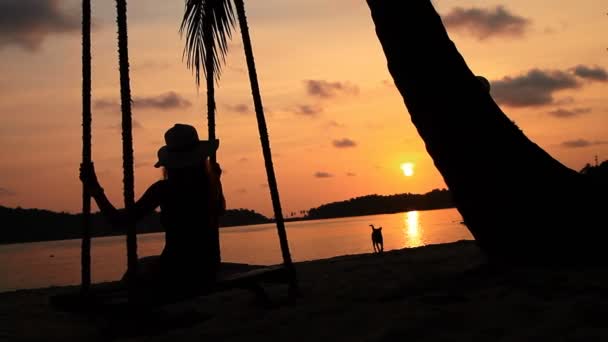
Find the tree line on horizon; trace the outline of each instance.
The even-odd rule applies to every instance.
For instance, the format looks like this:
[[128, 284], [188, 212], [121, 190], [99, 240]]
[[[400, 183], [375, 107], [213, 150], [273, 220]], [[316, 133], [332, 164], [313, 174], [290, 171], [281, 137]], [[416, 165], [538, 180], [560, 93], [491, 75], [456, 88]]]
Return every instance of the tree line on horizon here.
[[[390, 195], [383, 195], [373, 194], [325, 204], [318, 207], [298, 212], [307, 214], [297, 219], [308, 220], [369, 215], [402, 212], [413, 210], [423, 210], [442, 209], [455, 207], [451, 192], [447, 189], [435, 189], [424, 194], [405, 193]], [[82, 238], [82, 214], [75, 214], [39, 209], [10, 208], [0, 205], [0, 220], [5, 228], [0, 235], [0, 244], [71, 239]], [[227, 210], [220, 220], [220, 227], [226, 227], [270, 223], [275, 221], [253, 210], [240, 208]], [[608, 160], [592, 165], [587, 163], [579, 172], [605, 187], [600, 192], [608, 190]], [[123, 235], [124, 231], [112, 229], [107, 223], [100, 212], [92, 214], [90, 220], [92, 237]], [[158, 213], [146, 217], [137, 224], [137, 232], [141, 234], [146, 233], [162, 232]]]
[[309, 210], [306, 218], [313, 219], [318, 219], [369, 215], [402, 212], [413, 210], [425, 210], [450, 208], [454, 207], [454, 203], [450, 191], [446, 189], [435, 189], [425, 194], [416, 194], [408, 193], [389, 195], [379, 195], [375, 194], [358, 197], [343, 201], [329, 203]]
[[[71, 239], [82, 238], [81, 222], [83, 214], [73, 214], [40, 209], [9, 208], [0, 205], [0, 220], [6, 228], [0, 235], [0, 244]], [[345, 201], [333, 202], [309, 209], [301, 219], [306, 220], [367, 215], [399, 212], [411, 210], [424, 210], [454, 207], [448, 189], [436, 189], [426, 194], [414, 194], [408, 193], [382, 196], [374, 194], [350, 199]], [[242, 209], [228, 209], [220, 219], [220, 227], [226, 227], [270, 223], [274, 222], [274, 218], [269, 218], [253, 210]], [[112, 228], [98, 211], [90, 215], [91, 236], [96, 237], [122, 235], [126, 232]], [[137, 223], [136, 228], [139, 234], [162, 232], [159, 213], [155, 212]]]
[[[0, 244], [75, 239], [82, 237], [82, 220], [83, 214], [72, 214], [64, 212], [55, 212], [47, 210], [37, 209], [11, 208], [0, 206], [0, 220], [5, 228], [0, 235]], [[268, 218], [252, 210], [246, 209], [230, 209], [220, 218], [220, 227], [226, 227], [266, 223], [271, 222]], [[92, 237], [124, 235], [125, 231], [113, 228], [107, 222], [100, 212], [90, 214], [90, 227]], [[147, 216], [137, 223], [136, 228], [139, 234], [162, 232], [159, 212]]]

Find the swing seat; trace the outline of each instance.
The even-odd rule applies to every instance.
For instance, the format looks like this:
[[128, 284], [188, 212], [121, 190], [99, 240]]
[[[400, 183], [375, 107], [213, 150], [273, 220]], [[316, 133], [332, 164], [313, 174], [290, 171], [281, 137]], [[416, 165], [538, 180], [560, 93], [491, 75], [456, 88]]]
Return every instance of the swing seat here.
[[[290, 283], [289, 273], [285, 265], [268, 266], [228, 263], [222, 263], [223, 268], [219, 273], [215, 281], [207, 286], [179, 292], [161, 294], [137, 298], [135, 305], [142, 308], [150, 308], [173, 304], [218, 292], [236, 289], [242, 289], [251, 291], [261, 303], [267, 305], [271, 302], [262, 285], [264, 283]], [[132, 307], [129, 302], [128, 289], [121, 283], [110, 283], [93, 286], [86, 295], [80, 292], [69, 292], [52, 296], [49, 300], [52, 307], [59, 311], [76, 312], [100, 312], [124, 309], [126, 307]], [[291, 283], [289, 289], [290, 298], [294, 293]]]

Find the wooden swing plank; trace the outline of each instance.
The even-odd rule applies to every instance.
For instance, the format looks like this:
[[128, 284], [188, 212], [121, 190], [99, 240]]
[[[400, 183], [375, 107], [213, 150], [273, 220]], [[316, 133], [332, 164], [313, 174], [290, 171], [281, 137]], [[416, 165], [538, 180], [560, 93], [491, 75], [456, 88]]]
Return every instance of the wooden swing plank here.
[[[275, 283], [288, 283], [289, 275], [284, 265], [268, 266], [269, 267], [243, 264], [227, 264], [225, 270], [220, 271], [216, 280], [210, 286], [164, 297], [150, 298], [146, 301], [146, 306], [162, 306], [223, 291], [235, 289], [243, 289], [252, 290], [256, 295], [264, 297], [265, 293], [259, 284], [264, 282]], [[53, 296], [49, 299], [51, 306], [61, 311], [72, 311], [79, 312], [112, 307], [116, 308], [128, 305], [128, 290], [121, 284], [113, 283], [93, 286], [88, 294], [84, 295], [77, 291]]]
[[244, 272], [239, 273], [225, 274], [220, 273], [220, 274], [216, 283], [219, 288], [227, 287], [227, 289], [260, 282], [279, 282], [283, 281], [287, 282], [287, 269], [282, 265], [278, 265], [274, 266], [271, 266], [259, 268]]

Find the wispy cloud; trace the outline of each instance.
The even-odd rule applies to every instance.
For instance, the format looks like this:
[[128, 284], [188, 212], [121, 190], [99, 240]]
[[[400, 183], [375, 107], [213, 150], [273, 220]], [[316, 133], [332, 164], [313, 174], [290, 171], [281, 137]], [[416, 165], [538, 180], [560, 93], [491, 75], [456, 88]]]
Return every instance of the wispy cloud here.
[[348, 138], [342, 138], [344, 139], [333, 140], [332, 143], [334, 147], [339, 148], [350, 148], [358, 146], [356, 145], [358, 144], [354, 141]]
[[608, 81], [608, 72], [604, 69], [598, 66], [591, 67], [583, 65], [579, 65], [573, 68], [574, 74], [582, 78], [591, 80], [595, 81], [599, 81], [603, 82]]
[[332, 82], [324, 80], [306, 80], [304, 81], [306, 88], [307, 94], [311, 96], [326, 99], [335, 97], [341, 95], [357, 95], [359, 92], [359, 88], [355, 85], [348, 82]]
[[81, 29], [81, 20], [79, 16], [73, 15], [66, 12], [61, 6], [63, 1], [57, 0], [2, 0], [0, 3], [0, 49], [6, 46], [14, 45], [31, 52], [37, 51], [40, 47], [46, 37], [51, 34], [60, 33], [79, 33]]
[[155, 96], [134, 98], [133, 103], [134, 107], [144, 109], [161, 109], [165, 110], [172, 109], [177, 109], [190, 107], [192, 103], [175, 92], [171, 91], [166, 93]]
[[317, 116], [321, 113], [323, 112], [323, 108], [319, 105], [301, 104], [302, 105], [298, 105], [291, 111], [297, 115], [312, 117], [316, 117]]
[[[223, 108], [227, 111], [231, 113], [241, 114], [242, 115], [255, 114], [255, 109], [251, 106], [247, 104], [242, 103], [238, 103], [236, 104], [227, 104], [223, 105]], [[264, 113], [267, 115], [272, 115], [274, 111], [271, 107], [263, 106]]]
[[598, 145], [604, 145], [608, 144], [608, 141], [590, 141], [583, 139], [574, 139], [576, 140], [571, 140], [562, 142], [560, 145], [565, 148], [583, 148]]
[[466, 9], [461, 7], [456, 7], [443, 17], [443, 21], [446, 27], [467, 32], [480, 40], [483, 40], [495, 36], [502, 36], [519, 37], [523, 35], [530, 24], [530, 20], [514, 14], [510, 12], [502, 6], [498, 6], [494, 9], [474, 8], [476, 7]]
[[326, 123], [327, 128], [328, 127], [333, 127], [340, 128], [345, 127], [345, 125], [334, 120], [331, 120]]
[[554, 103], [554, 93], [561, 90], [579, 88], [581, 85], [574, 75], [565, 71], [532, 69], [525, 74], [514, 77], [505, 76], [502, 80], [492, 81], [491, 92], [495, 100], [499, 103], [515, 107], [538, 106], [550, 104]]
[[347, 172], [346, 175], [350, 177], [352, 177], [356, 176], [356, 174], [352, 172]]
[[[136, 120], [132, 120], [132, 128], [135, 129], [142, 129], [143, 127], [143, 126], [140, 122]], [[120, 124], [114, 124], [116, 125], [112, 125], [108, 126], [109, 129], [118, 130], [122, 130], [122, 125]]]
[[8, 188], [0, 187], [0, 198], [3, 197], [11, 197], [16, 195], [16, 193]]
[[548, 112], [548, 114], [557, 118], [570, 118], [578, 116], [592, 112], [591, 108], [575, 108], [568, 110], [569, 109], [558, 108], [558, 109]]
[[249, 105], [240, 103], [242, 104], [228, 104], [224, 105], [225, 109], [230, 112], [241, 114], [248, 114], [253, 113], [252, 109]]
[[[133, 97], [133, 108], [145, 110], [151, 109], [156, 110], [163, 110], [182, 109], [190, 107], [192, 104], [190, 101], [173, 91], [171, 91], [154, 96], [144, 97]], [[101, 110], [118, 111], [120, 110], [120, 104], [118, 100], [106, 99], [102, 99], [94, 101], [94, 107]]]
[[[566, 70], [543, 70], [536, 68], [530, 70], [524, 74], [513, 77], [507, 76], [499, 80], [495, 80], [491, 82], [491, 92], [495, 100], [499, 103], [514, 107], [522, 107], [564, 104], [560, 101], [556, 101], [553, 94], [562, 90], [581, 88], [584, 84], [583, 80], [599, 82], [608, 81], [608, 72], [604, 69], [600, 67], [590, 67], [582, 65], [577, 66]], [[558, 112], [553, 115], [567, 114], [564, 112]]]
[[393, 80], [384, 79], [386, 80], [382, 80], [382, 85], [387, 87], [394, 88], [395, 88], [395, 84]]
[[140, 161], [135, 161], [133, 167], [134, 165], [134, 168], [148, 167], [149, 166], [154, 165], [156, 161], [153, 162], [149, 161], [142, 160]]
[[314, 173], [314, 177], [319, 178], [330, 178], [334, 176], [330, 173], [321, 171], [318, 171]]
[[114, 111], [120, 109], [120, 105], [117, 100], [105, 99], [99, 99], [101, 100], [96, 100], [93, 102], [93, 106], [97, 109], [102, 110]]
[[165, 70], [169, 68], [170, 67], [170, 63], [165, 61], [154, 61], [150, 60], [145, 62], [139, 63], [135, 63], [131, 66], [132, 70], [142, 71], [157, 70]]

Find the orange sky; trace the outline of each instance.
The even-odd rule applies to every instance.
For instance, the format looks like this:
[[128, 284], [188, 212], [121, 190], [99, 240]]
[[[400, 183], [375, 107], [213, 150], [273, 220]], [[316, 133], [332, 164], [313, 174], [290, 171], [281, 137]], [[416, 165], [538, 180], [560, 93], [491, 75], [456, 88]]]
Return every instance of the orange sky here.
[[[281, 198], [285, 214], [317, 206], [321, 204], [368, 194], [421, 193], [446, 186], [427, 153], [388, 74], [365, 0], [266, 0], [247, 2], [251, 31]], [[526, 0], [496, 1], [453, 1], [434, 1], [448, 27], [448, 31], [474, 72], [485, 76], [493, 82], [493, 95], [507, 114], [534, 141], [567, 166], [579, 170], [597, 154], [601, 160], [608, 159], [608, 104], [604, 98], [608, 87], [606, 42], [602, 33], [608, 30], [605, 3], [591, 0], [571, 1]], [[79, 0], [4, 0], [0, 5], [0, 141], [0, 205], [34, 207], [75, 212], [80, 208], [80, 186], [77, 173], [81, 150], [81, 90]], [[203, 138], [206, 134], [205, 91], [197, 93], [192, 76], [181, 59], [182, 43], [177, 32], [183, 9], [182, 1], [130, 0], [129, 5], [129, 25], [135, 129], [136, 195], [161, 176], [153, 166], [165, 130], [177, 122], [194, 124]], [[229, 208], [252, 208], [268, 216], [272, 214], [242, 48], [237, 31], [217, 93], [218, 112], [217, 133], [221, 141], [219, 160], [225, 171], [223, 182]], [[121, 166], [120, 115], [115, 105], [119, 95], [113, 1], [94, 2], [95, 29], [93, 35], [93, 138], [94, 158], [100, 181], [115, 204], [121, 205]], [[416, 164], [414, 177], [404, 177], [399, 165], [407, 161]]]

